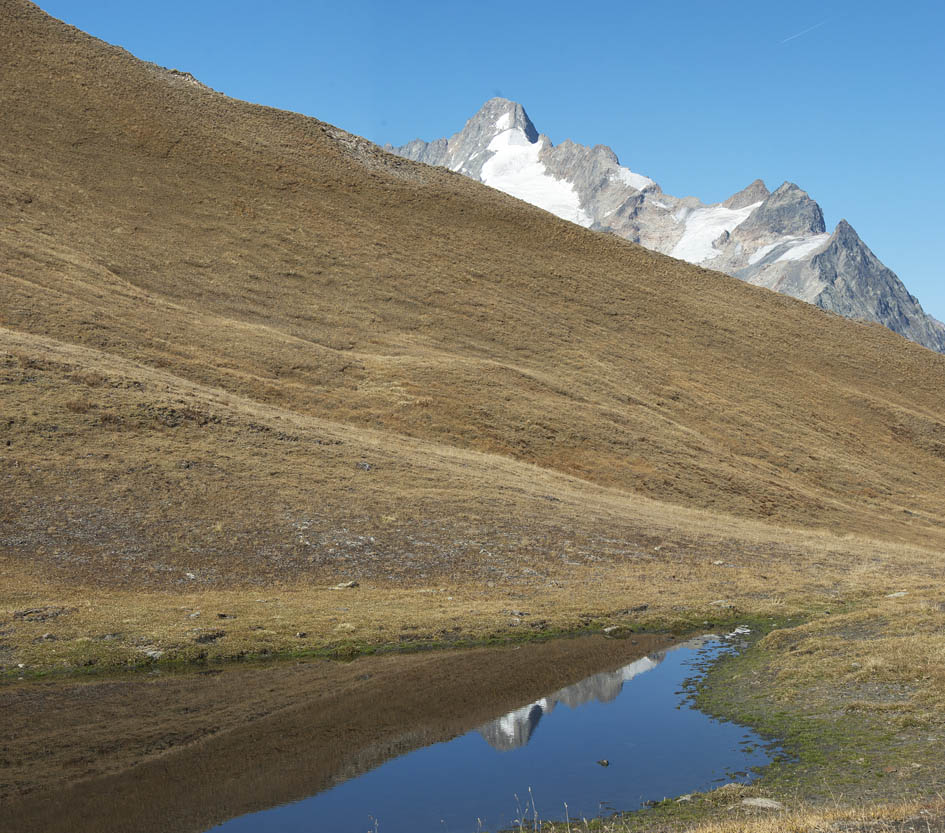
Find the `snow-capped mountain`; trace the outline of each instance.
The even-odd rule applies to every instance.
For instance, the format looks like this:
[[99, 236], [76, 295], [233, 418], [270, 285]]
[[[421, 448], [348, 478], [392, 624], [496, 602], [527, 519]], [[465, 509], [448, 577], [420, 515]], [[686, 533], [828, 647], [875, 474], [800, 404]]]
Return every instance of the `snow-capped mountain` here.
[[796, 297], [844, 316], [880, 323], [922, 345], [945, 354], [945, 326], [925, 313], [895, 274], [880, 262], [844, 219], [828, 234], [820, 206], [795, 184], [786, 182], [772, 192], [759, 179], [721, 203], [706, 205], [693, 196], [680, 198], [664, 193], [653, 180], [620, 165], [616, 154], [606, 146], [585, 147], [567, 140], [555, 147], [547, 137], [538, 133], [520, 104], [497, 97], [487, 102], [457, 135], [428, 142], [417, 139], [401, 147], [386, 146], [389, 151], [416, 161], [450, 168], [585, 227], [609, 231], [654, 250]]

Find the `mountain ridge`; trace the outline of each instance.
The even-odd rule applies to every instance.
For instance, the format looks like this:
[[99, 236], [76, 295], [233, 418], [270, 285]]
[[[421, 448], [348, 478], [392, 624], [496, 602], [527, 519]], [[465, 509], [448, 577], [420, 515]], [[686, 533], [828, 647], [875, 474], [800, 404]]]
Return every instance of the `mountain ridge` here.
[[[664, 193], [655, 181], [620, 165], [617, 155], [606, 145], [587, 147], [565, 140], [556, 146], [535, 128], [521, 104], [496, 97], [488, 101], [453, 137], [429, 143], [416, 139], [402, 147], [384, 146], [387, 150], [413, 160], [447, 167], [518, 197], [586, 227], [611, 232], [652, 249], [700, 265], [718, 269], [743, 280], [787, 294], [844, 316], [879, 323], [930, 349], [945, 354], [945, 327], [925, 312], [895, 274], [879, 261], [845, 221], [828, 235], [821, 207], [795, 183], [785, 182], [772, 193], [760, 179], [719, 203], [705, 204], [693, 197], [676, 198]], [[529, 146], [535, 159], [523, 164]], [[520, 148], [513, 157], [507, 149]]]

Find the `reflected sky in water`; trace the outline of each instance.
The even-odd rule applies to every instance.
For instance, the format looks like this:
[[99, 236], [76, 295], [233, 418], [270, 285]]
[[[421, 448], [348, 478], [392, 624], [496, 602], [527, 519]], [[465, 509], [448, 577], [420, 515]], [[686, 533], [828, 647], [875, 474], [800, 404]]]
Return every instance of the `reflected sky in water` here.
[[745, 728], [712, 719], [690, 707], [677, 692], [699, 663], [730, 647], [727, 639], [701, 638], [636, 661], [614, 671], [600, 673], [513, 710], [454, 740], [419, 749], [309, 799], [232, 820], [212, 829], [229, 833], [309, 833], [316, 830], [337, 833], [417, 833], [421, 831], [463, 833], [511, 826], [533, 802], [541, 818], [564, 819], [566, 802], [572, 818], [637, 808], [645, 801], [708, 789], [725, 782], [750, 780], [747, 771], [770, 761], [760, 738]]

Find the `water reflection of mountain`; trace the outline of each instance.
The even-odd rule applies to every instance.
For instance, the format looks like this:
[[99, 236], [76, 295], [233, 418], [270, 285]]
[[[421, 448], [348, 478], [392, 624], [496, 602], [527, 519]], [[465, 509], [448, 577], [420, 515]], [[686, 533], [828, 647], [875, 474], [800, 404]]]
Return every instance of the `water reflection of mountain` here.
[[619, 695], [624, 683], [660, 664], [667, 653], [662, 651], [633, 662], [614, 671], [595, 674], [579, 682], [561, 689], [553, 694], [514, 710], [480, 727], [478, 731], [491, 746], [502, 751], [514, 749], [526, 745], [542, 717], [552, 711], [557, 704], [562, 703], [572, 708], [595, 700], [604, 703], [611, 702]]

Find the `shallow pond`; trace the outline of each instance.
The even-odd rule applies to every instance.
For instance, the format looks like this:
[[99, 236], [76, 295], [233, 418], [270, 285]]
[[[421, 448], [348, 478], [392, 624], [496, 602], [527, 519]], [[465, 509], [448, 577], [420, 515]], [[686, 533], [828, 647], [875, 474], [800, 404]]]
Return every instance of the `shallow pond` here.
[[711, 718], [691, 707], [681, 687], [720, 652], [734, 649], [741, 635], [737, 632], [726, 637], [702, 637], [640, 658], [615, 670], [599, 673], [521, 706], [451, 740], [413, 750], [309, 798], [236, 818], [211, 829], [228, 833], [286, 833], [321, 830], [337, 833], [414, 833], [430, 831], [461, 833], [505, 828], [524, 820], [530, 826], [536, 815], [543, 819], [579, 818], [638, 808], [648, 801], [711, 788], [727, 781], [751, 781], [752, 769], [770, 762], [765, 741], [744, 727]]

